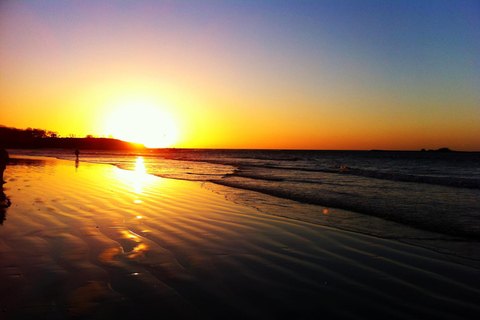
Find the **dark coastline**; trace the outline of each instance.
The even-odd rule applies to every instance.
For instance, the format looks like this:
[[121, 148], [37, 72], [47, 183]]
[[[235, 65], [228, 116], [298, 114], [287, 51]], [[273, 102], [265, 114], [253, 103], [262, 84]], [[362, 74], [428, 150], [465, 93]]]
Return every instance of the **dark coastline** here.
[[56, 132], [33, 128], [21, 129], [7, 127], [0, 125], [0, 141], [6, 148], [13, 149], [33, 149], [52, 148], [75, 149], [108, 150], [120, 150], [143, 149], [147, 149], [143, 144], [133, 143], [111, 138], [97, 138], [89, 135], [84, 138], [70, 137], [59, 137]]
[[73, 149], [109, 150], [120, 150], [143, 149], [147, 148], [143, 145], [124, 141], [116, 139], [104, 138], [30, 138], [32, 139], [18, 140], [4, 140], [6, 148], [15, 149], [26, 149], [24, 148], [33, 149], [54, 148]]

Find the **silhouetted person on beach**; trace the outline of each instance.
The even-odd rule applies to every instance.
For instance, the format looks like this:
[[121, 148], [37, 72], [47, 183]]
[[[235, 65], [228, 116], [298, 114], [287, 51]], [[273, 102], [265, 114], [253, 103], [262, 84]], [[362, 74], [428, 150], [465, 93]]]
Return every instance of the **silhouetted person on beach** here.
[[6, 165], [8, 164], [9, 160], [9, 156], [7, 152], [4, 147], [3, 143], [1, 143], [0, 146], [0, 185], [2, 185], [7, 182], [3, 179], [4, 170], [6, 169]]
[[76, 158], [78, 161], [79, 157], [79, 153], [80, 155], [79, 149], [76, 149], [75, 152]]

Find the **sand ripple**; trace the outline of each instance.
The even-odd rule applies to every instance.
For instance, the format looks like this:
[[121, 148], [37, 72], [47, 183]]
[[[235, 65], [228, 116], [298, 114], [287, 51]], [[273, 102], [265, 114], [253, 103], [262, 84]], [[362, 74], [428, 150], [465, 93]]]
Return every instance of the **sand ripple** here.
[[[0, 228], [0, 310], [3, 319], [60, 319], [149, 318], [154, 315], [168, 319], [321, 319], [369, 319], [373, 318], [406, 319], [418, 318], [457, 319], [477, 319], [480, 315], [480, 270], [450, 262], [441, 254], [395, 242], [264, 215], [254, 209], [234, 204], [192, 182], [176, 181], [141, 175], [109, 166], [80, 163], [77, 169], [68, 161], [43, 161], [48, 164], [37, 166], [10, 166], [7, 171], [9, 179], [3, 190], [13, 203], [7, 212], [7, 219]], [[28, 188], [23, 182], [28, 175]]]

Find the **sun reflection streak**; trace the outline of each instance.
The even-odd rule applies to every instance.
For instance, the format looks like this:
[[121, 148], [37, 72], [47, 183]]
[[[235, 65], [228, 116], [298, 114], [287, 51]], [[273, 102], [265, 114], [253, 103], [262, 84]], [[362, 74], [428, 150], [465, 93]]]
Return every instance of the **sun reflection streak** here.
[[143, 157], [139, 157], [136, 159], [135, 168], [135, 172], [137, 172], [137, 174], [146, 174], [146, 169]]
[[121, 233], [122, 238], [127, 239], [128, 239], [132, 240], [136, 242], [140, 242], [140, 238], [139, 237], [128, 230], [123, 230], [119, 232]]
[[129, 258], [136, 258], [140, 256], [143, 256], [148, 249], [148, 245], [147, 245], [144, 243], [140, 243], [140, 244], [133, 248], [133, 249], [128, 255]]
[[137, 196], [143, 194], [146, 183], [147, 184], [157, 177], [155, 177], [147, 173], [147, 171], [143, 157], [139, 156], [135, 161], [133, 171], [125, 170], [118, 170], [117, 172], [120, 177], [125, 179], [128, 181], [134, 192], [137, 195], [134, 201], [136, 204], [144, 202]]

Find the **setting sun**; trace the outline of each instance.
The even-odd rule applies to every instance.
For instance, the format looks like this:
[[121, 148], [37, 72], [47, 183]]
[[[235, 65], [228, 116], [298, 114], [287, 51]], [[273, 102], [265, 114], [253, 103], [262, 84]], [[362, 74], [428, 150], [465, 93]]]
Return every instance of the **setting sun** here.
[[167, 147], [173, 144], [178, 139], [178, 132], [175, 124], [171, 117], [156, 107], [145, 103], [127, 103], [113, 110], [106, 123], [106, 131], [108, 135], [112, 135], [114, 138], [126, 141], [143, 144], [147, 147], [152, 148], [158, 148]]
[[[59, 137], [113, 137], [154, 147], [244, 149], [410, 150], [437, 149], [447, 146], [453, 150], [480, 151], [479, 73], [480, 51], [479, 0], [439, 1], [445, 5], [429, 6], [420, 1], [368, 1], [359, 5], [355, 0], [335, 1], [280, 1], [254, 2], [246, 1], [25, 1], [0, 1], [0, 126], [44, 129]], [[356, 4], [353, 11], [349, 1]]]

